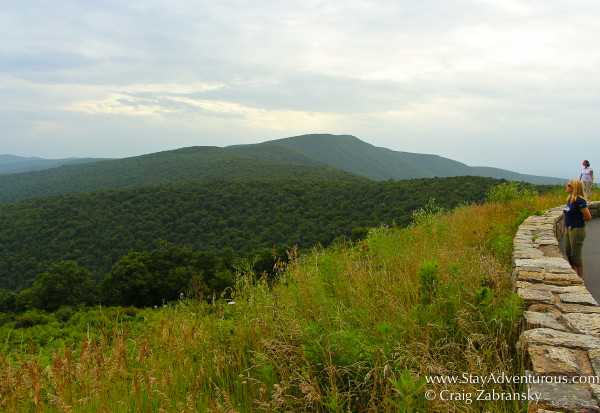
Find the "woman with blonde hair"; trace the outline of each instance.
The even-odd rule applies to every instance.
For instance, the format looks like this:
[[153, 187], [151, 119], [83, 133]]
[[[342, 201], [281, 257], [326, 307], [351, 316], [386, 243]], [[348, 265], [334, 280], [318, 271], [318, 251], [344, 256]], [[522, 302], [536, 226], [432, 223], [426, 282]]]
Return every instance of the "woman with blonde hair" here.
[[591, 216], [585, 197], [583, 182], [578, 180], [570, 180], [566, 187], [566, 191], [569, 195], [567, 199], [567, 204], [564, 209], [565, 241], [565, 247], [567, 258], [571, 266], [583, 280], [583, 244], [586, 234], [585, 221], [590, 220]]

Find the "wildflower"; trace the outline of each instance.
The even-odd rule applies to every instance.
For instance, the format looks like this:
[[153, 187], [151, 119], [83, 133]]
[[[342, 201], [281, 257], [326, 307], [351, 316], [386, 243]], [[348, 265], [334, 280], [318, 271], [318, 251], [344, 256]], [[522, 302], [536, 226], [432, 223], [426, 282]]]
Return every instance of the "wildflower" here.
[[154, 309], [157, 309], [157, 305], [154, 305]]

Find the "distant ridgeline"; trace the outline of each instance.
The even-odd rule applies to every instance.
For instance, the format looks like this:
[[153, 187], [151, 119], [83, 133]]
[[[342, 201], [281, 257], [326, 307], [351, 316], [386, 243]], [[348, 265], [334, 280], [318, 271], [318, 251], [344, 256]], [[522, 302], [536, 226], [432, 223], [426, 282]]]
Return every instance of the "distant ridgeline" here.
[[123, 159], [99, 161], [16, 174], [0, 174], [0, 204], [41, 196], [85, 192], [104, 189], [132, 187], [163, 183], [184, 182], [217, 179], [292, 178], [301, 179], [327, 179], [348, 181], [426, 178], [473, 175], [528, 182], [536, 184], [561, 184], [565, 179], [525, 175], [494, 168], [468, 166], [462, 163], [435, 155], [400, 152], [374, 146], [348, 135], [323, 135], [306, 135], [270, 141], [258, 144], [232, 146], [223, 148], [215, 147], [191, 147]]
[[54, 159], [46, 159], [34, 157], [23, 157], [12, 155], [4, 154], [0, 156], [0, 174], [15, 173], [19, 173], [52, 168], [64, 165], [77, 164], [107, 160], [107, 158], [76, 158]]
[[376, 182], [372, 181], [297, 180], [289, 179], [222, 180], [159, 185], [30, 199], [0, 206], [0, 257], [0, 288], [18, 290], [29, 287], [35, 278], [51, 264], [72, 259], [91, 272], [96, 281], [104, 278], [119, 259], [130, 251], [151, 251], [163, 240], [195, 250], [220, 252], [229, 247], [239, 256], [263, 249], [271, 250], [273, 246], [311, 248], [319, 243], [325, 245], [341, 237], [350, 237], [357, 228], [375, 227], [382, 224], [404, 226], [410, 222], [412, 212], [425, 206], [432, 196], [437, 205], [448, 208], [464, 203], [482, 202], [489, 188], [501, 182], [492, 178], [472, 177], [447, 178]]

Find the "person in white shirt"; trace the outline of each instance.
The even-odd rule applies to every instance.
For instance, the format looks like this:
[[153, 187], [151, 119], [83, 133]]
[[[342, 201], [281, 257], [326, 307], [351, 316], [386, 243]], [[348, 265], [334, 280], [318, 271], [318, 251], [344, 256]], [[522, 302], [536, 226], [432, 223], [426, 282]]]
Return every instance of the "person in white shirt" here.
[[590, 166], [589, 160], [583, 160], [583, 166], [581, 170], [580, 179], [583, 183], [586, 196], [588, 201], [590, 201], [591, 193], [591, 187], [593, 184], [593, 170]]

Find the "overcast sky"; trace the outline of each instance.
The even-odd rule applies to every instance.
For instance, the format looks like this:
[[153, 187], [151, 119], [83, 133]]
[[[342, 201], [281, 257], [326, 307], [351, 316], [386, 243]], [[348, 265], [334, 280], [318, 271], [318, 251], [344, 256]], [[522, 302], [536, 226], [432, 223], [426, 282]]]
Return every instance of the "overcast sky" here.
[[540, 175], [578, 177], [582, 159], [589, 159], [593, 167], [600, 163], [600, 2], [593, 0], [333, 0], [322, 1], [302, 0], [26, 0], [0, 2], [0, 153], [49, 158], [80, 157], [124, 157], [195, 145], [223, 146], [258, 142], [310, 133], [350, 134], [374, 145], [400, 151], [437, 154], [475, 166], [491, 166]]

